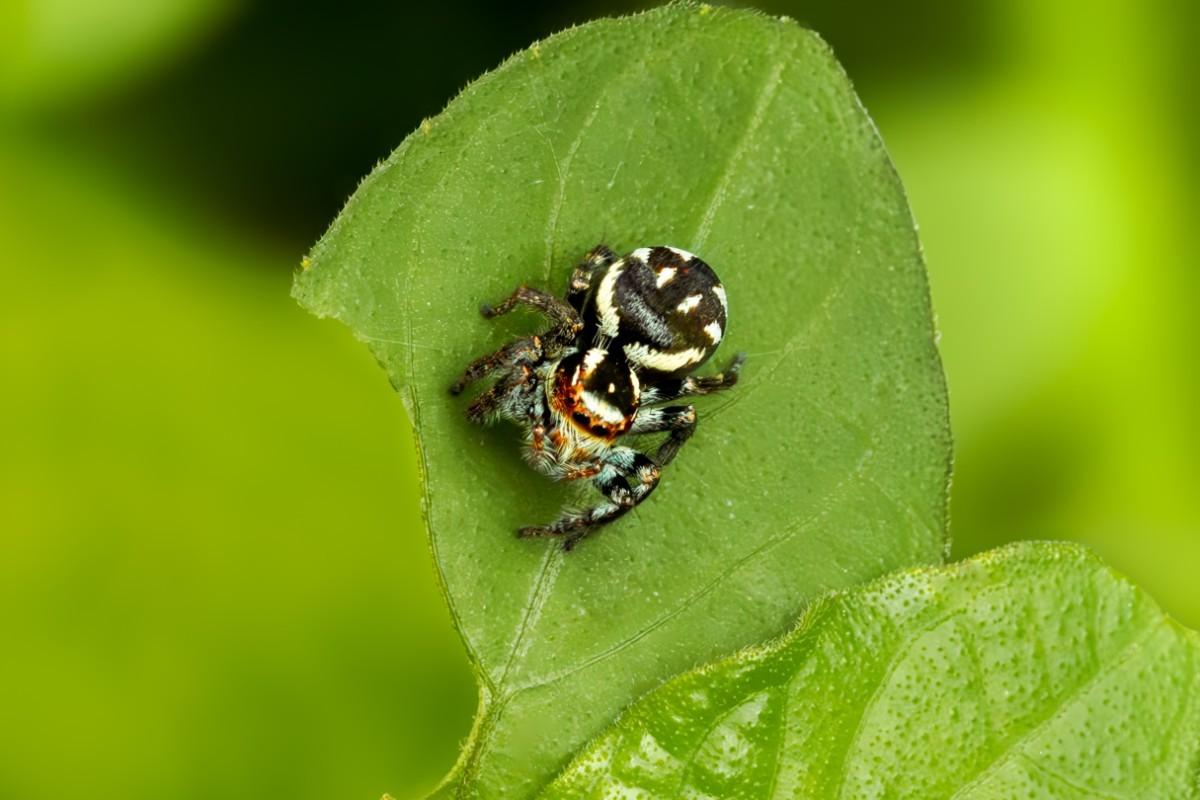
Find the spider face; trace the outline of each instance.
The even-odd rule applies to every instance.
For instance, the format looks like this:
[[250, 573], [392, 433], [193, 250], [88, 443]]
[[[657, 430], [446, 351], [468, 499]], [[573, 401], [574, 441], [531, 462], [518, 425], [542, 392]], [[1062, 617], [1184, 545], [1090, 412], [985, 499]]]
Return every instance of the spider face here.
[[[549, 525], [520, 528], [520, 536], [561, 536], [566, 550], [593, 529], [626, 513], [655, 490], [661, 471], [696, 430], [696, 411], [691, 405], [657, 406], [678, 398], [715, 392], [735, 385], [744, 356], [739, 353], [724, 373], [696, 378], [689, 374], [710, 358], [724, 336], [728, 313], [725, 291], [712, 269], [697, 256], [672, 247], [642, 247], [621, 258], [600, 244], [575, 268], [564, 299], [522, 285], [497, 307], [483, 306], [484, 317], [496, 317], [523, 303], [548, 316], [553, 326], [542, 334], [517, 339], [499, 350], [472, 362], [450, 391], [457, 395], [470, 383], [493, 373], [498, 380], [466, 409], [469, 419], [482, 423], [502, 417], [525, 427], [526, 457], [533, 467], [557, 480], [590, 479], [607, 500], [591, 509], [566, 512]], [[619, 443], [623, 436], [667, 432], [652, 456]]]

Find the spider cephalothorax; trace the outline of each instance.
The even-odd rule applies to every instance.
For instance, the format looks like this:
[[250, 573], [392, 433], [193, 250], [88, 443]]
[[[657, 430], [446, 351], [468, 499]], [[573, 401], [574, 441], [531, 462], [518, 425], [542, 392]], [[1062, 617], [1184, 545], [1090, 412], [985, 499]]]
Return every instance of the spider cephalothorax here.
[[[697, 256], [672, 247], [640, 248], [621, 258], [600, 244], [574, 269], [565, 300], [522, 285], [497, 307], [483, 306], [482, 313], [489, 318], [504, 314], [520, 303], [538, 309], [555, 324], [543, 334], [517, 339], [494, 353], [472, 362], [450, 391], [458, 395], [468, 384], [495, 372], [498, 380], [466, 409], [469, 418], [478, 423], [502, 417], [526, 426], [526, 458], [535, 468], [553, 478], [563, 480], [591, 479], [608, 501], [583, 511], [567, 511], [552, 524], [521, 528], [521, 536], [561, 536], [568, 550], [594, 527], [613, 520], [649, 496], [658, 483], [661, 467], [669, 463], [696, 428], [696, 411], [691, 405], [655, 406], [685, 396], [707, 394], [734, 385], [744, 356], [738, 354], [724, 373], [703, 377], [689, 376], [713, 354], [724, 335], [727, 318], [726, 294], [713, 270]], [[622, 436], [668, 432], [652, 457], [617, 442]]]

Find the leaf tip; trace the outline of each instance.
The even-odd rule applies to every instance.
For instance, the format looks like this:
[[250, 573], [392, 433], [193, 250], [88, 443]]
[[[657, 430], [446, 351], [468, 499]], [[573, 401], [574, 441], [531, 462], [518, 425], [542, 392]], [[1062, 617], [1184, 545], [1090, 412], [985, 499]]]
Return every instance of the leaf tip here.
[[312, 259], [307, 254], [301, 258], [299, 265], [301, 272], [307, 272], [312, 266]]

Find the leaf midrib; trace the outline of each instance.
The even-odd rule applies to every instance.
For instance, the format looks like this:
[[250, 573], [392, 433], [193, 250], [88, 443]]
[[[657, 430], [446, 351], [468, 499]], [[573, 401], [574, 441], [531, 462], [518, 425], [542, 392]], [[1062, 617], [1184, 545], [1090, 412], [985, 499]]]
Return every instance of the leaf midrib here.
[[[763, 86], [756, 98], [754, 106], [746, 127], [728, 156], [725, 165], [706, 206], [700, 217], [700, 221], [692, 238], [693, 247], [696, 252], [702, 252], [714, 217], [724, 201], [729, 181], [734, 172], [734, 167], [742, 160], [744, 153], [762, 124], [782, 82], [782, 73], [786, 66], [786, 61], [781, 61], [770, 68]], [[798, 48], [797, 45], [792, 48], [792, 56]]]

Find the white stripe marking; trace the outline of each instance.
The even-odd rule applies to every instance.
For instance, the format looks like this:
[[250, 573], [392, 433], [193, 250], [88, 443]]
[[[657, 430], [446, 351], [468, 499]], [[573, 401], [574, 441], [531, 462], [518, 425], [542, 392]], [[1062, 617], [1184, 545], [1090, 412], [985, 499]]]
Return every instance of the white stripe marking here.
[[721, 340], [723, 335], [723, 331], [721, 326], [718, 322], [714, 321], [705, 326], [704, 330], [714, 344], [718, 344]]
[[610, 424], [619, 425], [625, 421], [624, 415], [617, 409], [600, 396], [585, 390], [582, 394], [583, 404], [593, 415]]
[[600, 319], [600, 330], [603, 335], [611, 338], [617, 336], [619, 324], [619, 315], [615, 306], [615, 285], [617, 280], [624, 271], [623, 263], [619, 263], [610, 268], [604, 277], [597, 293], [597, 308]]
[[728, 317], [728, 306], [726, 293], [722, 285], [718, 284], [712, 287], [712, 291], [717, 297], [721, 304], [723, 309]]
[[689, 313], [695, 309], [702, 300], [702, 296], [699, 294], [693, 294], [686, 298], [677, 305], [676, 310], [682, 313]]
[[673, 372], [698, 362], [704, 357], [704, 351], [698, 348], [692, 348], [676, 352], [667, 353], [653, 349], [641, 343], [626, 345], [625, 352], [629, 360], [640, 366], [662, 372]]
[[659, 289], [671, 282], [676, 274], [676, 269], [671, 267], [666, 267], [659, 271], [656, 281], [656, 285]]
[[586, 354], [583, 362], [585, 374], [593, 372], [605, 360], [607, 352], [601, 348], [592, 348]]

